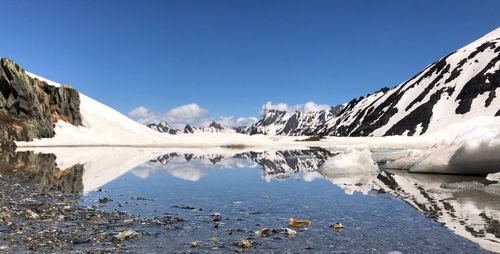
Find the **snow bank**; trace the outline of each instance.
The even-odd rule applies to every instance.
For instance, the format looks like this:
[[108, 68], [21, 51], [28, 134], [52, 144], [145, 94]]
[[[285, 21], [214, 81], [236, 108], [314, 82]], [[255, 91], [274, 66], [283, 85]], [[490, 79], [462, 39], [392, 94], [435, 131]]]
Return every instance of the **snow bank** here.
[[378, 170], [377, 164], [373, 161], [371, 152], [367, 149], [361, 150], [352, 149], [348, 149], [333, 157], [324, 163], [321, 168], [321, 172], [326, 172], [338, 174], [351, 173], [373, 172]]
[[414, 165], [409, 168], [410, 172], [440, 173], [484, 175], [491, 173], [500, 172], [500, 122], [494, 121], [482, 127], [475, 127], [459, 134], [450, 142], [445, 138], [439, 142], [416, 161]]
[[492, 181], [500, 182], [500, 171], [499, 173], [495, 173], [489, 174], [487, 175], [486, 179]]
[[334, 184], [340, 187], [346, 193], [351, 195], [355, 192], [361, 192], [367, 195], [369, 191], [373, 189], [374, 180], [378, 173], [379, 169], [377, 165], [372, 158], [371, 152], [367, 149], [362, 150], [348, 149], [326, 161], [319, 170], [320, 174]]

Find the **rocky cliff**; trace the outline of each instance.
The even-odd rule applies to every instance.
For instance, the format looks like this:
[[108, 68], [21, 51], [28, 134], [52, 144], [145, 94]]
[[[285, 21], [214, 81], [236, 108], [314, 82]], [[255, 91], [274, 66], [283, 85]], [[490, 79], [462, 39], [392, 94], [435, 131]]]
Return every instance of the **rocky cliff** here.
[[49, 138], [55, 136], [54, 127], [54, 123], [60, 120], [68, 122], [74, 125], [81, 125], [82, 121], [80, 113], [80, 100], [79, 93], [74, 89], [67, 87], [57, 87], [49, 85], [45, 82], [31, 77], [17, 64], [3, 57], [0, 61], [0, 149], [10, 149], [14, 147], [13, 141], [30, 141], [37, 138]]

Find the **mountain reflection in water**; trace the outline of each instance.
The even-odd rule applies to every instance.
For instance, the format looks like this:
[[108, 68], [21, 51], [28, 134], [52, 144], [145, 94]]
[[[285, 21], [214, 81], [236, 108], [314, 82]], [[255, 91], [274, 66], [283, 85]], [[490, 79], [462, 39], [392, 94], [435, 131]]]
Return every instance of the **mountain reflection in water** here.
[[319, 178], [327, 180], [349, 194], [359, 192], [369, 196], [378, 193], [389, 193], [403, 200], [417, 210], [440, 223], [457, 234], [480, 244], [483, 248], [493, 251], [500, 251], [500, 184], [487, 181], [480, 177], [420, 174], [413, 174], [400, 170], [384, 170], [375, 173], [329, 174], [322, 170], [322, 165], [330, 158], [336, 155], [338, 151], [319, 148], [303, 148], [292, 150], [271, 150], [252, 151], [224, 149], [196, 149], [110, 148], [45, 148], [34, 152], [26, 151], [9, 154], [1, 154], [0, 174], [23, 174], [26, 183], [35, 183], [42, 189], [57, 189], [64, 192], [81, 193], [88, 193], [102, 187], [130, 171], [135, 176], [146, 179], [153, 174], [164, 172], [178, 178], [193, 182], [199, 181], [210, 174], [212, 170], [225, 169], [252, 168], [261, 169], [261, 177], [266, 183], [274, 180], [297, 179], [309, 182]]

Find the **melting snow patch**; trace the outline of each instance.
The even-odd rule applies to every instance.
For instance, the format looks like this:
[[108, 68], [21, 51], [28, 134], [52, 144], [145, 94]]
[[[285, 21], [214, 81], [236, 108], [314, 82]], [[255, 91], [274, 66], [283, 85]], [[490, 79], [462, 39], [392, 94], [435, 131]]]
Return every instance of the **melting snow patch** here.
[[493, 181], [500, 182], [500, 172], [498, 173], [488, 174], [486, 178], [488, 180]]
[[443, 143], [436, 145], [432, 150], [428, 151], [426, 156], [410, 168], [410, 172], [444, 173], [461, 174], [484, 175], [491, 173], [500, 172], [500, 130], [497, 128], [490, 128], [478, 127], [457, 136], [450, 144]]
[[322, 167], [319, 170], [322, 175], [331, 182], [343, 189], [345, 193], [352, 194], [355, 192], [361, 192], [367, 195], [369, 191], [373, 189], [373, 183], [378, 173], [379, 169], [372, 157], [371, 151], [367, 149], [361, 150], [349, 149], [333, 157], [324, 163]]
[[324, 163], [321, 168], [323, 172], [328, 171], [326, 172], [340, 174], [346, 173], [365, 172], [371, 172], [378, 171], [379, 168], [372, 158], [370, 150], [366, 149], [359, 151], [355, 149], [349, 149], [333, 157]]

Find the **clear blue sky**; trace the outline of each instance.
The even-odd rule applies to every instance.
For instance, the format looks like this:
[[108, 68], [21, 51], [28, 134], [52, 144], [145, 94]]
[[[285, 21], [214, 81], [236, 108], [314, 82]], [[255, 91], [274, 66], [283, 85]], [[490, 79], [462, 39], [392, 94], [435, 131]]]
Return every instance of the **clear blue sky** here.
[[427, 65], [448, 53], [465, 45], [486, 33], [500, 26], [500, 0], [476, 1], [305, 1], [210, 1], [206, 0], [152, 1], [50, 1], [2, 0], [0, 4], [2, 11], [0, 26], [0, 55], [15, 60], [28, 70], [59, 82], [69, 83], [79, 90], [125, 113], [139, 106], [145, 106], [154, 111], [165, 111], [173, 107], [194, 102], [210, 110], [212, 115], [258, 115], [259, 107], [268, 100], [293, 104], [311, 101], [326, 104], [339, 104], [386, 86], [394, 86], [408, 78]]

